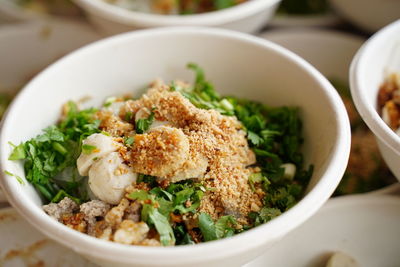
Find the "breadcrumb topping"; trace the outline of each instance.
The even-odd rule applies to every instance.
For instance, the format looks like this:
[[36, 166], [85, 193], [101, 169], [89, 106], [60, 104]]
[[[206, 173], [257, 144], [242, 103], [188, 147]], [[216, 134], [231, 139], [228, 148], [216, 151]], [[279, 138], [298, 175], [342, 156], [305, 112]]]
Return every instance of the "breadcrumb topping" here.
[[247, 166], [255, 163], [255, 154], [249, 149], [246, 137], [241, 124], [236, 117], [225, 116], [214, 110], [206, 110], [197, 108], [187, 99], [178, 92], [171, 91], [169, 86], [157, 80], [144, 96], [137, 100], [129, 100], [121, 109], [120, 117], [124, 117], [128, 113], [134, 114], [143, 107], [154, 111], [155, 119], [161, 121], [167, 121], [171, 126], [164, 126], [144, 134], [135, 136], [135, 144], [129, 157], [125, 157], [136, 172], [157, 176], [162, 179], [170, 179], [172, 183], [180, 179], [195, 178], [203, 179], [207, 191], [201, 202], [200, 211], [206, 212], [216, 219], [224, 215], [233, 215], [237, 218], [239, 223], [244, 224], [248, 222], [247, 216], [249, 212], [262, 205], [262, 196], [252, 191], [248, 183], [248, 178], [252, 171]]

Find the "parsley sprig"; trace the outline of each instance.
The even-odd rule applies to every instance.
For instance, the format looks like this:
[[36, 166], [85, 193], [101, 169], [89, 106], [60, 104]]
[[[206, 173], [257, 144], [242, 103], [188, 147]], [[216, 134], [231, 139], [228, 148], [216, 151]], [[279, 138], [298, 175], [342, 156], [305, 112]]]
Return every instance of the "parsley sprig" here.
[[[173, 223], [170, 217], [172, 213], [179, 215], [190, 213], [195, 213], [200, 204], [200, 201], [204, 193], [205, 189], [201, 184], [188, 180], [189, 181], [175, 183], [170, 185], [164, 189], [158, 187], [154, 177], [146, 175], [141, 175], [139, 178], [139, 182], [144, 182], [153, 188], [148, 191], [142, 190], [138, 190], [130, 194], [129, 197], [134, 200], [138, 200], [142, 201], [142, 206], [141, 219], [151, 225], [155, 227], [160, 236], [161, 243], [165, 246], [175, 244], [176, 241], [173, 228]], [[188, 243], [193, 241], [189, 236], [185, 236]], [[174, 225], [177, 227], [182, 228], [183, 234], [185, 231], [182, 225]]]
[[[78, 203], [87, 199], [87, 194], [82, 185], [84, 181], [77, 171], [76, 165], [76, 161], [82, 150], [82, 140], [91, 134], [99, 132], [99, 121], [94, 119], [94, 114], [97, 109], [91, 109], [79, 110], [74, 102], [68, 102], [67, 107], [68, 111], [64, 119], [57, 124], [50, 126], [43, 130], [42, 134], [35, 137], [14, 147], [12, 152], [9, 157], [9, 160], [23, 160], [26, 178], [37, 190], [47, 202], [59, 202], [63, 197], [67, 196], [73, 199]], [[85, 147], [85, 152], [96, 148]]]

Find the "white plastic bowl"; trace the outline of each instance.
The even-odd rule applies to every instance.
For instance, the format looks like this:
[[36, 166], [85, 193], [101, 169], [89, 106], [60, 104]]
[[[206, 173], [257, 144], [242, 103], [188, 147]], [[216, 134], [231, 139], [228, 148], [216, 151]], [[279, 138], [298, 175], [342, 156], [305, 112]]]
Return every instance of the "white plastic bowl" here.
[[[91, 42], [98, 40], [102, 37], [89, 26], [79, 23], [68, 22], [61, 20], [51, 20], [46, 22], [36, 22], [2, 26], [0, 30], [0, 92], [15, 93], [14, 90], [22, 86], [49, 64], [73, 50]], [[0, 202], [5, 201], [5, 197], [0, 188]]]
[[101, 0], [74, 0], [88, 15], [90, 20], [107, 34], [114, 34], [138, 29], [158, 27], [175, 26], [205, 26], [226, 28], [243, 32], [252, 33], [261, 29], [273, 15], [280, 1], [281, 0], [252, 0], [233, 7], [218, 11], [192, 15], [162, 15], [131, 11], [114, 5], [109, 4]]
[[329, 0], [330, 3], [337, 12], [347, 20], [356, 26], [368, 32], [373, 32], [377, 31], [383, 27], [396, 20], [400, 18], [400, 1], [396, 0]]
[[393, 72], [400, 72], [400, 19], [384, 28], [369, 39], [359, 51], [353, 60], [350, 71], [350, 77], [351, 93], [357, 109], [365, 122], [377, 138], [378, 144], [383, 157], [389, 167], [395, 176], [400, 180], [400, 138], [382, 119], [379, 115], [377, 109], [377, 97], [379, 88], [387, 75]]
[[168, 81], [177, 78], [191, 80], [193, 74], [184, 68], [188, 62], [196, 62], [206, 70], [207, 76], [221, 93], [258, 100], [273, 106], [287, 105], [300, 107], [304, 128], [304, 144], [305, 164], [314, 164], [315, 169], [305, 197], [290, 210], [268, 223], [234, 237], [192, 246], [158, 247], [127, 246], [97, 239], [73, 230], [53, 220], [42, 211], [40, 198], [30, 184], [22, 185], [14, 178], [6, 175], [0, 180], [11, 203], [26, 219], [46, 235], [101, 265], [110, 266], [236, 266], [244, 263], [263, 253], [275, 242], [313, 215], [333, 193], [345, 170], [350, 149], [350, 128], [345, 108], [338, 94], [328, 81], [315, 69], [302, 59], [285, 49], [267, 41], [241, 33], [209, 28], [162, 28], [119, 35], [88, 46], [57, 62], [34, 79], [19, 95], [10, 108], [4, 120], [0, 138], [0, 160], [2, 173], [6, 170], [24, 178], [23, 165], [7, 160], [11, 148], [7, 141], [17, 143], [37, 135], [42, 129], [57, 120], [61, 105], [70, 99], [78, 99], [88, 95], [93, 97], [88, 105], [99, 105], [107, 96], [131, 92], [138, 96], [144, 86], [158, 76]]

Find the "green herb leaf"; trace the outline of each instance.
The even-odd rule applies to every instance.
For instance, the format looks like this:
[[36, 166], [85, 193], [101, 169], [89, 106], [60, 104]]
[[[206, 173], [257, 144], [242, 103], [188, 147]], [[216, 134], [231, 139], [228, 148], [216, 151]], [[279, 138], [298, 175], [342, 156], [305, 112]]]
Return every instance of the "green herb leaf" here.
[[3, 172], [7, 175], [15, 177], [20, 184], [23, 185], [25, 184], [23, 180], [20, 176], [14, 174], [6, 170]]
[[11, 160], [18, 160], [25, 159], [26, 157], [24, 146], [24, 145], [22, 142], [20, 145], [16, 146], [9, 142], [14, 148], [8, 159]]
[[263, 141], [263, 138], [262, 138], [258, 135], [255, 133], [251, 131], [249, 131], [248, 130], [247, 135], [248, 140], [250, 140], [252, 144], [256, 146], [260, 145]]
[[200, 213], [199, 218], [199, 227], [205, 241], [210, 241], [218, 239], [217, 233], [216, 232], [216, 228], [214, 222], [211, 218], [209, 214], [205, 213]]
[[148, 214], [149, 218], [153, 224], [154, 224], [156, 229], [160, 236], [160, 241], [163, 246], [167, 246], [174, 245], [175, 243], [175, 238], [173, 230], [167, 218], [160, 213], [157, 209], [153, 208], [151, 208]]
[[43, 130], [42, 134], [25, 142], [16, 147], [10, 155], [10, 160], [16, 160], [23, 159], [26, 180], [33, 185], [46, 201], [54, 201], [59, 200], [60, 196], [67, 194], [72, 197], [82, 201], [87, 199], [87, 193], [81, 181], [82, 177], [78, 173], [76, 169], [76, 161], [80, 154], [82, 149], [89, 148], [81, 145], [82, 140], [91, 134], [99, 132], [99, 121], [94, 119], [94, 115], [95, 109], [78, 110], [77, 105], [73, 102], [68, 102], [66, 106], [67, 113], [61, 122], [56, 125], [50, 126]]
[[133, 144], [134, 142], [134, 138], [132, 137], [127, 137], [129, 138], [125, 138], [124, 143], [129, 146]]
[[148, 118], [144, 119], [140, 119], [136, 121], [136, 132], [140, 134], [142, 134], [147, 131], [153, 122], [154, 120], [154, 112], [152, 111]]
[[89, 155], [93, 153], [96, 148], [97, 150], [97, 147], [92, 145], [91, 145], [86, 144], [82, 145], [82, 152], [87, 155]]
[[135, 191], [129, 194], [129, 197], [132, 199], [138, 199], [144, 201], [142, 200], [146, 200], [150, 198], [149, 193], [147, 191], [143, 190], [137, 190], [139, 191]]
[[270, 181], [261, 173], [254, 173], [249, 176], [249, 182], [250, 186], [254, 192], [255, 188], [254, 185], [257, 183], [263, 183], [264, 187], [269, 185], [270, 183]]
[[229, 215], [230, 216], [223, 216], [216, 221], [215, 225], [216, 234], [218, 238], [219, 239], [226, 237], [234, 234], [234, 231], [233, 226], [237, 224], [237, 223], [234, 217]]
[[215, 5], [216, 9], [219, 9], [217, 10], [228, 8], [234, 6], [236, 4], [235, 0], [215, 0]]

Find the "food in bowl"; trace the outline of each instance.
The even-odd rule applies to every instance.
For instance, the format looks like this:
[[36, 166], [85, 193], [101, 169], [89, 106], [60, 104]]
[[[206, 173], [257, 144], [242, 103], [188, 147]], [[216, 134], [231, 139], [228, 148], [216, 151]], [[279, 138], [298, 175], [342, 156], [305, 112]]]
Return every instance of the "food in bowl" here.
[[380, 113], [382, 118], [389, 127], [399, 135], [400, 135], [400, 73], [393, 73], [388, 76], [379, 88], [377, 104], [378, 102], [378, 110], [382, 113]]
[[131, 10], [136, 11], [151, 13], [174, 15], [196, 14], [219, 10], [231, 7], [247, 1], [248, 0], [101, 0], [108, 3], [124, 8]]
[[193, 63], [188, 65], [197, 73], [194, 86], [178, 80], [168, 84], [159, 81], [153, 82], [147, 92], [137, 99], [126, 97], [108, 98], [101, 109], [93, 108], [78, 110], [76, 103], [70, 102], [63, 107], [59, 123], [45, 129], [44, 133], [14, 148], [9, 160], [23, 160], [27, 180], [32, 184], [48, 204], [43, 207], [46, 213], [71, 228], [98, 238], [125, 244], [156, 246], [192, 244], [219, 239], [237, 234], [269, 221], [292, 207], [302, 196], [312, 174], [313, 167], [304, 168], [300, 147], [303, 140], [301, 134], [302, 124], [298, 116], [298, 109], [287, 107], [271, 108], [257, 102], [230, 97], [221, 97], [210, 82], [206, 80], [202, 69]]
[[397, 181], [385, 163], [379, 151], [379, 149], [373, 133], [368, 128], [358, 113], [352, 100], [349, 86], [343, 81], [336, 78], [329, 79], [339, 93], [345, 105], [350, 121], [352, 133], [351, 151], [347, 168], [341, 181], [335, 192], [335, 195], [355, 194], [368, 192], [379, 189], [394, 183]]

